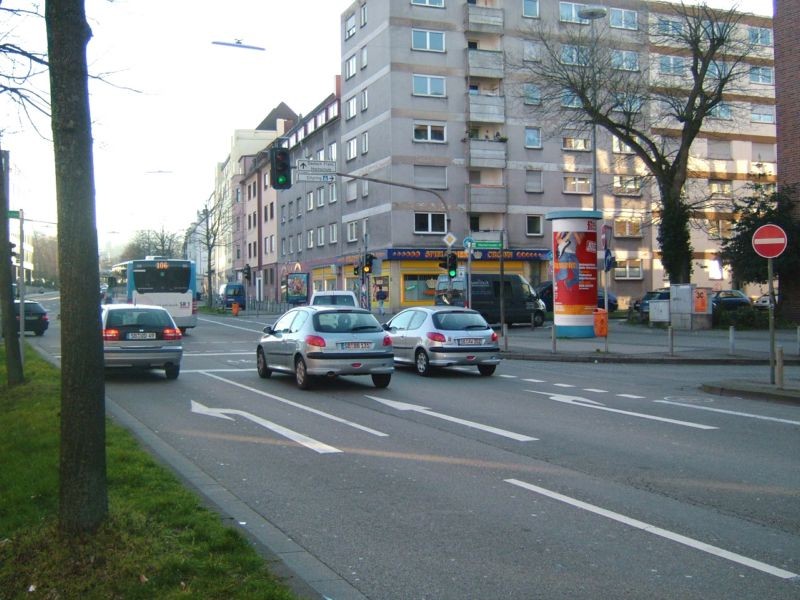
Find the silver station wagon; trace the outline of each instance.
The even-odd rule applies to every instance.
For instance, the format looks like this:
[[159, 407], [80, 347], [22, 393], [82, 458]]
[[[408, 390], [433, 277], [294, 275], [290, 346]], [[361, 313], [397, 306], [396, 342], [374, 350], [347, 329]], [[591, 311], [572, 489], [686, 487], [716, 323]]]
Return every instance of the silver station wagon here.
[[432, 367], [445, 367], [461, 365], [476, 366], [480, 374], [486, 376], [492, 375], [501, 360], [498, 337], [478, 311], [469, 309], [449, 306], [412, 307], [400, 312], [383, 326], [392, 338], [396, 363], [414, 365], [418, 374], [425, 376], [430, 375]]
[[325, 377], [331, 378], [343, 375], [370, 375], [375, 386], [383, 389], [389, 385], [394, 368], [394, 358], [391, 339], [371, 313], [363, 309], [351, 307], [319, 305], [298, 307], [281, 315], [275, 323], [264, 328], [262, 336], [257, 346], [257, 370], [260, 377], [269, 378], [273, 371], [294, 374], [297, 385], [300, 389], [310, 389], [314, 378]]

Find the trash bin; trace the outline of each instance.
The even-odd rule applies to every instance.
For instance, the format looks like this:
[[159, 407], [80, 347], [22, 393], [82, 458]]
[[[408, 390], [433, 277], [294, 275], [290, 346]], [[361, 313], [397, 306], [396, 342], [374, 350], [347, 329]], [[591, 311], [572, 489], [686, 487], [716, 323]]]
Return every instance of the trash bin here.
[[237, 302], [233, 302], [235, 303], [232, 303], [232, 312], [233, 316], [238, 316], [238, 315], [240, 308], [239, 304]]
[[607, 337], [608, 329], [608, 314], [606, 310], [601, 308], [596, 308], [593, 313], [594, 321], [594, 333], [596, 337]]

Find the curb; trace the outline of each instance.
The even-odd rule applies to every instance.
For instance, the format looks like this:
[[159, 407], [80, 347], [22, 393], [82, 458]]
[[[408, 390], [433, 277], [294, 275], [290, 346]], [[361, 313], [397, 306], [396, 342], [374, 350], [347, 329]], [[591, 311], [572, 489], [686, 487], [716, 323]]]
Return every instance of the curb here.
[[[569, 354], [559, 354], [513, 350], [501, 351], [503, 358], [511, 360], [526, 360], [548, 362], [633, 364], [685, 364], [708, 365], [770, 365], [769, 359], [734, 357], [729, 358], [719, 357], [699, 358], [671, 355], [654, 355], [648, 356], [598, 353], [592, 354], [583, 353]], [[800, 366], [800, 359], [784, 360], [784, 365]]]

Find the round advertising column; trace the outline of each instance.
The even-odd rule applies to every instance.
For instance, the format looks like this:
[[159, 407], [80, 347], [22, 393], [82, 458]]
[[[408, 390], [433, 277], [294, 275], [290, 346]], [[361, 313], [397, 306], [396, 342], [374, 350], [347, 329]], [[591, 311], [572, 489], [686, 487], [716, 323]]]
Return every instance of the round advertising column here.
[[597, 307], [598, 292], [597, 279], [597, 223], [603, 217], [600, 211], [571, 210], [548, 212], [546, 219], [552, 222], [553, 305], [556, 336], [564, 338], [587, 338], [595, 336], [594, 323], [594, 311]]

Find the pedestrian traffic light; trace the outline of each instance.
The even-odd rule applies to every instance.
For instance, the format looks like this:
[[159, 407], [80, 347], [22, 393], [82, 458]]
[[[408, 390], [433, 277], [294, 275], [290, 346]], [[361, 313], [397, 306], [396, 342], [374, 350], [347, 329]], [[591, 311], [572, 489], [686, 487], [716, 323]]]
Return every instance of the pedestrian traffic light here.
[[458, 265], [457, 256], [454, 252], [450, 252], [447, 256], [447, 265], [448, 277], [452, 279], [456, 277], [457, 273], [457, 269]]
[[359, 265], [354, 265], [353, 270], [353, 274], [354, 276], [358, 276], [360, 273], [360, 269]]
[[251, 279], [251, 268], [249, 264], [246, 264], [243, 269], [243, 271], [244, 279], [249, 282]]
[[291, 188], [292, 184], [291, 177], [290, 154], [288, 148], [276, 147], [272, 147], [270, 155], [270, 181], [273, 188], [283, 190]]
[[371, 254], [366, 254], [364, 264], [363, 270], [366, 275], [372, 273], [373, 264], [374, 256]]

